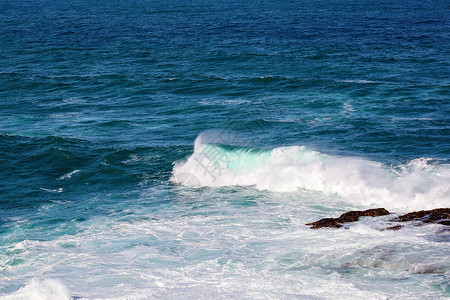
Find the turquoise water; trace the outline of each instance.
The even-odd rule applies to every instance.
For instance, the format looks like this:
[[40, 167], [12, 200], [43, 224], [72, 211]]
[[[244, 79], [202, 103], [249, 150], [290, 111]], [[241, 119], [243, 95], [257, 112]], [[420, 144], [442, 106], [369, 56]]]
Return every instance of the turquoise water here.
[[151, 1], [73, 1], [0, 1], [0, 228], [0, 298], [13, 299], [44, 297], [95, 299], [200, 298], [398, 298], [449, 298], [449, 234], [441, 225], [405, 228], [397, 232], [378, 231], [389, 224], [390, 217], [365, 220], [346, 229], [313, 231], [303, 224], [325, 217], [337, 216], [346, 210], [384, 207], [394, 213], [449, 206], [450, 200], [450, 90], [449, 9], [447, 1], [287, 1], [174, 1], [168, 4]]

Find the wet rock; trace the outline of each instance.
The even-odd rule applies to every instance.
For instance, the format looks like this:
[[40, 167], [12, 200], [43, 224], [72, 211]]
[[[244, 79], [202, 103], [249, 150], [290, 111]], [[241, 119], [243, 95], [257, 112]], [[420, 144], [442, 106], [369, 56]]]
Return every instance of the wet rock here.
[[347, 212], [341, 215], [338, 219], [339, 219], [341, 223], [344, 222], [354, 222], [359, 220], [359, 217], [364, 216], [368, 216], [375, 217], [379, 216], [388, 215], [389, 213], [386, 209], [382, 208], [378, 208], [376, 209], [371, 209], [363, 211], [353, 211]]
[[328, 218], [322, 219], [318, 221], [306, 224], [312, 229], [317, 229], [325, 227], [334, 228], [338, 228], [342, 227], [342, 223], [353, 222], [358, 221], [360, 216], [369, 216], [373, 217], [386, 215], [390, 213], [386, 209], [382, 208], [375, 209], [371, 209], [363, 211], [350, 211], [343, 214], [338, 218]]
[[439, 229], [440, 230], [435, 231], [435, 233], [434, 235], [430, 235], [426, 237], [427, 239], [432, 241], [442, 243], [440, 242], [446, 243], [450, 243], [450, 227], [444, 226]]
[[382, 229], [382, 231], [386, 230], [397, 231], [395, 230], [399, 230], [404, 227], [401, 225], [394, 225], [396, 226], [391, 226], [384, 229]]
[[[410, 221], [417, 222], [413, 225], [420, 225], [426, 223], [434, 223], [449, 226], [450, 224], [450, 208], [438, 208], [431, 210], [423, 210], [409, 213], [390, 220], [392, 222], [406, 222]], [[338, 218], [325, 218], [318, 221], [306, 224], [306, 225], [311, 226], [311, 229], [315, 229], [327, 227], [330, 228], [338, 228], [342, 227], [342, 223], [345, 223], [358, 221], [360, 216], [368, 216], [375, 217], [390, 214], [385, 208], [378, 208], [376, 209], [371, 209], [363, 211], [350, 211], [343, 214]], [[402, 228], [402, 225], [394, 225], [381, 230], [398, 230]]]
[[450, 208], [438, 208], [438, 209], [418, 211], [409, 213], [390, 220], [396, 222], [403, 222], [414, 221], [422, 223], [433, 223], [445, 225], [450, 226]]
[[422, 269], [414, 270], [414, 273], [419, 274], [445, 274], [445, 270], [441, 267], [431, 266], [427, 266]]
[[311, 229], [316, 229], [325, 227], [334, 228], [339, 228], [343, 226], [337, 221], [339, 219], [335, 218], [325, 218], [318, 221], [306, 224], [307, 225], [312, 226]]

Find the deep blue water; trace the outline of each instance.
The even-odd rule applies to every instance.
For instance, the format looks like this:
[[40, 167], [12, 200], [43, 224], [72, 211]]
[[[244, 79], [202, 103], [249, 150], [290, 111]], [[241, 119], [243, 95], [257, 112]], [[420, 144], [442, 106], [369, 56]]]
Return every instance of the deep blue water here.
[[[303, 146], [333, 157], [356, 157], [382, 164], [385, 168], [406, 166], [417, 159], [425, 158], [425, 163], [440, 169], [438, 178], [447, 178], [450, 158], [450, 10], [447, 1], [362, 1], [342, 0], [320, 1], [174, 1], [170, 3], [155, 1], [0, 1], [0, 295], [14, 292], [34, 278], [47, 277], [61, 279], [71, 292], [85, 297], [107, 297], [93, 291], [110, 289], [123, 281], [105, 278], [84, 288], [83, 270], [55, 269], [47, 271], [39, 263], [42, 253], [39, 247], [17, 252], [10, 250], [25, 241], [50, 242], [72, 235], [79, 241], [74, 252], [92, 254], [91, 248], [82, 248], [95, 234], [88, 231], [99, 224], [183, 218], [200, 214], [228, 216], [231, 225], [235, 213], [270, 218], [264, 214], [266, 205], [296, 194], [279, 194], [242, 187], [186, 190], [170, 181], [174, 162], [193, 154], [196, 136], [208, 129], [235, 131], [239, 137], [230, 141], [237, 146], [271, 149], [284, 146]], [[321, 216], [331, 211], [359, 206], [353, 202], [327, 200], [318, 207], [305, 203], [308, 216]], [[448, 295], [448, 269], [445, 265], [435, 286], [426, 285], [431, 296]], [[443, 193], [432, 201], [448, 204], [448, 185], [426, 180], [418, 186], [411, 178], [414, 192], [430, 185]], [[122, 253], [120, 245], [101, 250], [97, 255]], [[147, 262], [146, 267], [161, 270], [180, 267]], [[377, 276], [370, 291], [383, 293], [383, 284]], [[216, 199], [220, 199], [229, 210], [219, 214]], [[127, 231], [123, 243], [138, 237], [139, 233]], [[246, 255], [258, 257], [258, 248], [249, 247]], [[221, 255], [212, 253], [198, 259], [203, 262]], [[176, 243], [167, 247], [182, 258]], [[248, 213], [246, 206], [263, 209]], [[104, 268], [91, 266], [101, 274]], [[364, 292], [367, 287], [362, 283], [358, 288]], [[141, 290], [137, 283], [130, 291]], [[326, 195], [310, 196], [322, 200]], [[323, 268], [333, 270], [332, 264]], [[108, 263], [121, 259], [114, 257]]]

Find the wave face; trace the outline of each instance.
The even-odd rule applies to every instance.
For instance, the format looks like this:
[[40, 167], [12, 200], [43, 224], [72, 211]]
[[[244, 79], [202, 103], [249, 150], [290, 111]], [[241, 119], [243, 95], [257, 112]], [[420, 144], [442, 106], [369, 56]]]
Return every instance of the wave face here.
[[202, 134], [196, 139], [194, 153], [186, 160], [176, 162], [173, 169], [172, 182], [188, 186], [197, 187], [251, 186], [259, 190], [266, 190], [276, 192], [294, 192], [302, 189], [321, 192], [326, 194], [337, 195], [356, 204], [371, 206], [375, 205], [398, 209], [428, 209], [447, 206], [450, 201], [450, 164], [440, 164], [437, 160], [426, 158], [415, 159], [406, 164], [394, 166], [386, 166], [380, 163], [360, 158], [335, 156], [329, 155], [300, 146], [279, 147], [271, 149], [260, 149], [230, 146], [223, 144], [212, 143]]

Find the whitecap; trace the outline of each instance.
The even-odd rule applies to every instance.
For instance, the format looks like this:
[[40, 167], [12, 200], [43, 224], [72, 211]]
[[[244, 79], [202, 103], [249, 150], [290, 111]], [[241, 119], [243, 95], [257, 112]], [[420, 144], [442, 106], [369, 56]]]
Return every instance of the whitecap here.
[[75, 170], [70, 172], [58, 178], [57, 180], [71, 179], [73, 175], [81, 171], [77, 169]]
[[430, 209], [438, 207], [446, 207], [450, 201], [450, 165], [437, 163], [432, 159], [417, 159], [393, 168], [374, 161], [361, 158], [329, 155], [300, 146], [278, 147], [271, 149], [263, 149], [239, 147], [235, 147], [220, 143], [210, 135], [199, 135], [195, 142], [194, 153], [185, 160], [176, 162], [174, 166], [171, 181], [183, 185], [199, 187], [250, 186], [260, 190], [266, 190], [276, 192], [295, 192], [299, 190], [306, 190], [317, 191], [330, 195], [338, 195], [348, 201], [358, 205], [369, 206], [379, 206], [394, 209], [406, 210], [417, 209]]
[[63, 188], [53, 189], [39, 188], [42, 190], [46, 192], [53, 193], [61, 193], [63, 192]]

